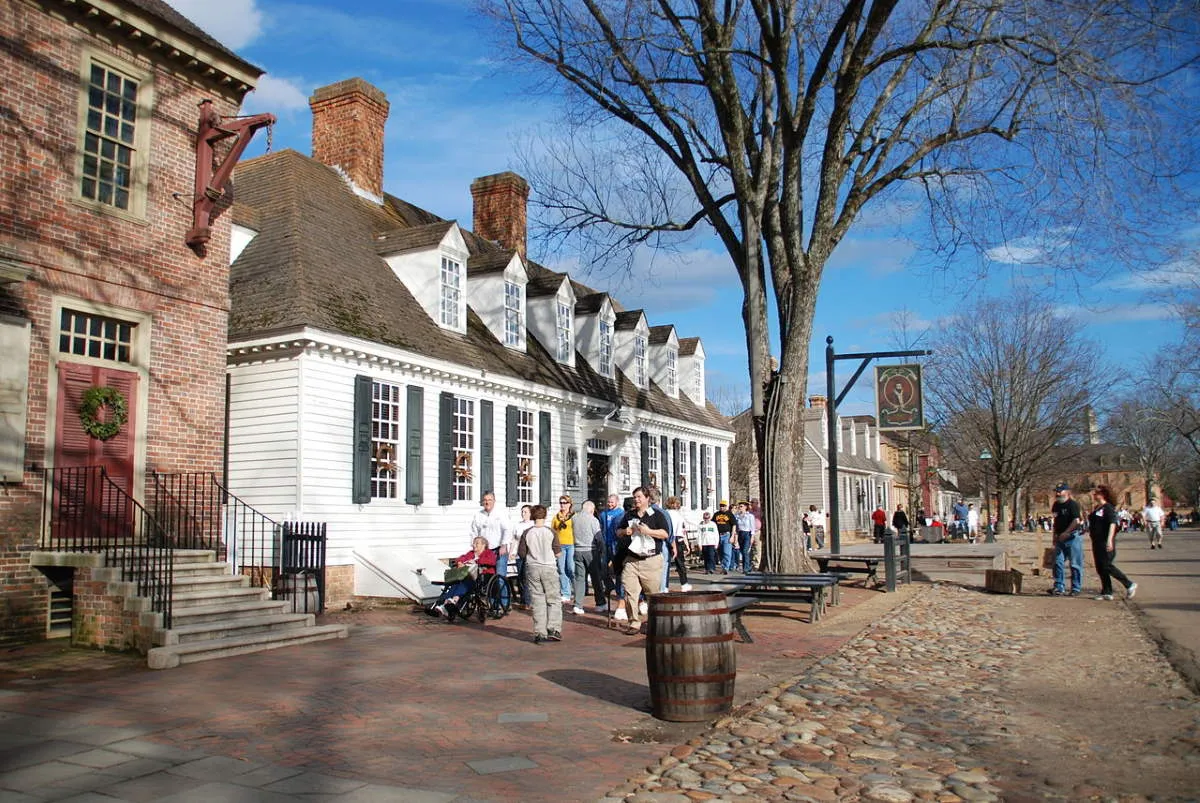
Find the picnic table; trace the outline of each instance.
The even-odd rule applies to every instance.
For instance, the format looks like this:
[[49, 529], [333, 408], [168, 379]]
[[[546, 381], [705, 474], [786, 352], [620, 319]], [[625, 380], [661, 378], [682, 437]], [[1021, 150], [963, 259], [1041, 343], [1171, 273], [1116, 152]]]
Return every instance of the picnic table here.
[[813, 554], [812, 556], [817, 562], [822, 573], [830, 573], [830, 563], [836, 564], [832, 573], [856, 573], [865, 575], [864, 583], [869, 582], [878, 586], [880, 582], [877, 572], [878, 565], [883, 561], [883, 557], [841, 553], [832, 553], [828, 554]]
[[736, 575], [729, 575], [722, 578], [722, 583], [738, 587], [736, 594], [747, 593], [760, 600], [775, 599], [786, 601], [805, 601], [810, 603], [810, 621], [815, 623], [822, 618], [829, 603], [838, 604], [838, 577], [828, 574], [794, 574], [751, 573]]

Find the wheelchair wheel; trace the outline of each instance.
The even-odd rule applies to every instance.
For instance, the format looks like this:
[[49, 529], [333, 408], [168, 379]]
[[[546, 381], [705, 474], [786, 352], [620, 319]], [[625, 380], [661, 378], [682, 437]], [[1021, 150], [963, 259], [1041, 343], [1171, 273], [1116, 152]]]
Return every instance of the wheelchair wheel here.
[[511, 591], [505, 578], [493, 576], [487, 582], [482, 595], [485, 601], [488, 617], [495, 619], [501, 618], [507, 614], [511, 607]]
[[475, 593], [469, 592], [461, 598], [458, 608], [458, 616], [465, 621], [471, 618], [475, 613], [478, 607], [478, 599]]

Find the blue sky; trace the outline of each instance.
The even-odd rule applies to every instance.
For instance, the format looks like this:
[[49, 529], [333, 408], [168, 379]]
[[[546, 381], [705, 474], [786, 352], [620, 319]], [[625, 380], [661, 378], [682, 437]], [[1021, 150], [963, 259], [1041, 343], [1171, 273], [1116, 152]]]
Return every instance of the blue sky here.
[[[245, 112], [271, 111], [279, 117], [273, 146], [311, 153], [308, 97], [315, 88], [353, 76], [362, 76], [387, 94], [391, 105], [385, 144], [385, 191], [470, 227], [470, 182], [476, 177], [517, 167], [516, 154], [533, 129], [556, 117], [547, 97], [531, 97], [496, 56], [495, 35], [475, 12], [474, 0], [362, 0], [291, 2], [279, 0], [166, 0], [215, 37], [267, 72], [245, 105]], [[825, 272], [818, 301], [810, 367], [810, 392], [824, 392], [824, 338], [832, 334], [838, 352], [898, 349], [897, 312], [907, 316], [911, 333], [929, 329], [974, 297], [995, 295], [1017, 286], [1045, 287], [1049, 307], [1079, 312], [1094, 321], [1096, 308], [1104, 310], [1103, 325], [1088, 325], [1083, 332], [1100, 343], [1112, 364], [1134, 371], [1161, 345], [1178, 339], [1181, 330], [1169, 303], [1181, 288], [1196, 288], [1200, 216], [1165, 224], [1193, 247], [1191, 258], [1146, 273], [1114, 269], [1098, 283], [1078, 284], [1054, 271], [1049, 245], [1019, 238], [996, 242], [984, 255], [964, 255], [959, 264], [932, 263], [922, 244], [921, 209], [893, 201], [870, 211], [836, 251]], [[628, 306], [643, 306], [652, 325], [674, 323], [681, 337], [701, 335], [708, 358], [708, 386], [748, 395], [740, 288], [727, 255], [699, 240], [678, 254], [639, 261], [631, 278], [571, 271], [585, 282], [612, 293]], [[868, 381], [862, 380], [840, 410], [847, 415], [874, 411]], [[554, 268], [573, 264], [560, 255], [540, 253], [534, 245], [530, 256]], [[837, 373], [842, 384], [856, 367], [841, 361]], [[264, 142], [260, 136], [246, 155], [261, 154]]]

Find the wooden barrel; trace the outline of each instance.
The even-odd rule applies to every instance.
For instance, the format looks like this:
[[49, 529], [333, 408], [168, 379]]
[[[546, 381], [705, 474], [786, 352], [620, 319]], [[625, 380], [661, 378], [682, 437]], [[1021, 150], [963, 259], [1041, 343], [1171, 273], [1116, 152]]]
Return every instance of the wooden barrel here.
[[736, 658], [733, 628], [725, 594], [717, 592], [681, 592], [650, 595], [647, 629], [646, 658], [653, 717], [669, 721], [703, 721], [731, 711], [736, 675]]

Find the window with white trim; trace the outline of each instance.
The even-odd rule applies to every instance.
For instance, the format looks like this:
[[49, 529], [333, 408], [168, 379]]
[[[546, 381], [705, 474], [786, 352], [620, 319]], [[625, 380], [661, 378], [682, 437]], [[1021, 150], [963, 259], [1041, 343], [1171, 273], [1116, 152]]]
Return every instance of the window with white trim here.
[[702, 490], [702, 507], [706, 509], [712, 507], [714, 489], [713, 485], [715, 481], [714, 462], [714, 451], [713, 447], [706, 445], [701, 445], [702, 474], [705, 484]]
[[522, 289], [520, 285], [515, 282], [505, 281], [504, 286], [504, 321], [505, 345], [509, 347], [518, 347], [522, 346], [524, 323]]
[[127, 364], [132, 362], [132, 344], [135, 325], [118, 319], [64, 308], [61, 312], [59, 332], [59, 353], [92, 358]]
[[393, 499], [399, 496], [399, 461], [402, 420], [401, 385], [376, 381], [372, 383], [372, 424], [371, 497], [377, 499]]
[[697, 401], [704, 401], [704, 359], [696, 355], [693, 359], [693, 398]]
[[634, 363], [635, 375], [634, 379], [636, 386], [643, 388], [647, 386], [647, 367], [646, 360], [647, 338], [641, 335], [636, 335], [634, 341]]
[[559, 301], [557, 305], [556, 327], [557, 331], [557, 358], [559, 362], [570, 362], [574, 348], [572, 332], [572, 309], [570, 305]]
[[631, 488], [631, 463], [629, 455], [621, 455], [619, 459], [620, 490], [625, 493], [629, 492]]
[[457, 329], [461, 327], [462, 269], [461, 263], [444, 256], [441, 259], [440, 282], [440, 321], [443, 326]]
[[535, 461], [534, 438], [534, 412], [522, 409], [518, 412], [517, 425], [517, 460], [518, 464], [517, 487], [518, 503], [523, 504], [534, 504]]
[[647, 442], [647, 467], [649, 484], [654, 487], [663, 488], [663, 483], [659, 463], [659, 443], [657, 437], [651, 436]]
[[454, 396], [454, 408], [452, 437], [454, 461], [454, 470], [452, 482], [452, 498], [457, 501], [469, 500], [473, 499], [475, 448], [475, 400]]
[[601, 320], [599, 324], [599, 373], [605, 377], [613, 377], [613, 325], [607, 321]]
[[90, 64], [86, 90], [86, 117], [82, 133], [81, 154], [80, 194], [82, 198], [129, 212], [133, 201], [138, 119], [138, 97], [140, 82], [106, 65], [94, 61]]
[[668, 394], [673, 396], [678, 394], [678, 350], [671, 348], [667, 348], [667, 359], [666, 382]]

